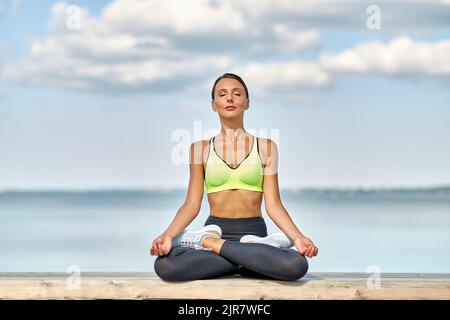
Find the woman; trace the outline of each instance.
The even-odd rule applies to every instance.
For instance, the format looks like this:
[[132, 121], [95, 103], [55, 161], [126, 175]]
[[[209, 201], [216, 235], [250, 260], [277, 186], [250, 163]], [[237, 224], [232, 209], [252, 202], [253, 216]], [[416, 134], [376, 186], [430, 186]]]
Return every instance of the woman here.
[[[212, 109], [219, 114], [221, 125], [221, 133], [210, 139], [192, 143], [190, 150], [190, 178], [187, 197], [169, 227], [153, 241], [150, 251], [152, 255], [158, 256], [155, 262], [155, 271], [160, 278], [167, 281], [182, 281], [204, 279], [237, 273], [242, 275], [281, 280], [297, 280], [304, 276], [308, 269], [308, 263], [305, 257], [311, 258], [317, 255], [318, 249], [310, 238], [303, 235], [295, 225], [281, 202], [278, 184], [278, 158], [277, 145], [270, 139], [264, 139], [253, 136], [244, 130], [243, 117], [250, 104], [248, 90], [243, 80], [235, 74], [227, 73], [215, 80], [212, 91]], [[205, 182], [210, 208], [210, 215], [201, 230], [191, 231], [185, 229], [199, 213], [204, 190]], [[283, 232], [267, 236], [266, 225], [261, 212], [263, 192], [265, 200], [265, 207], [269, 216]]]

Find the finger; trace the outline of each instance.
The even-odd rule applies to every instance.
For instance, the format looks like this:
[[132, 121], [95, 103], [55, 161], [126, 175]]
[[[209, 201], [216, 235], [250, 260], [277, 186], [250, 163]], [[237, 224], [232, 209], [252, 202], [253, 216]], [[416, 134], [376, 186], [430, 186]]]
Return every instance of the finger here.
[[170, 247], [168, 243], [165, 243], [163, 247], [164, 251], [165, 256], [166, 255], [170, 252], [171, 246]]
[[163, 249], [161, 244], [158, 244], [158, 255], [160, 256], [165, 255], [163, 253]]
[[306, 255], [308, 251], [309, 248], [305, 246], [304, 245], [300, 252], [302, 255]]
[[303, 245], [299, 251], [302, 255], [306, 255], [304, 254], [306, 253], [308, 248], [304, 246]]
[[313, 248], [314, 247], [309, 247], [305, 253], [305, 256], [310, 257], [311, 257], [311, 251]]

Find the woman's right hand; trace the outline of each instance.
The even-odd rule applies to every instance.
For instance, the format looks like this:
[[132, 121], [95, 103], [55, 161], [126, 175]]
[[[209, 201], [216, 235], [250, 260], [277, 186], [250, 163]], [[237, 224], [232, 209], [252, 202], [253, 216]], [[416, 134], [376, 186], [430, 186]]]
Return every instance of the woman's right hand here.
[[170, 252], [172, 244], [172, 239], [171, 237], [164, 234], [162, 234], [157, 237], [153, 242], [151, 247], [150, 250], [151, 255], [162, 256], [162, 255], [166, 255]]

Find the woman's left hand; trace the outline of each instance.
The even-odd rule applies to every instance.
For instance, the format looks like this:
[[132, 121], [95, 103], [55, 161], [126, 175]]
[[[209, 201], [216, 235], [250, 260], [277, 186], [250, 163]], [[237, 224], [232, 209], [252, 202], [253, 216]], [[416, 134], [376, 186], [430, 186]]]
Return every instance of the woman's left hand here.
[[311, 258], [317, 255], [318, 253], [318, 247], [316, 247], [311, 239], [305, 236], [295, 238], [294, 242], [295, 246], [300, 253], [305, 256]]

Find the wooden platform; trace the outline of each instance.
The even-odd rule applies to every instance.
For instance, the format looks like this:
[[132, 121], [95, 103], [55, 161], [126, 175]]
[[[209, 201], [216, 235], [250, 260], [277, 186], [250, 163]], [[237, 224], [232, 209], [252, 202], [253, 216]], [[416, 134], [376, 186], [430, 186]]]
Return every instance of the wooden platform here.
[[369, 274], [363, 273], [310, 273], [300, 280], [295, 282], [289, 282], [246, 278], [236, 275], [209, 280], [203, 280], [184, 282], [165, 282], [152, 273], [134, 273], [81, 273], [80, 282], [65, 273], [0, 273], [0, 299], [220, 299], [228, 300], [235, 299], [268, 300], [333, 299], [379, 299], [383, 300], [398, 299], [439, 299], [450, 300], [450, 274], [444, 273], [420, 274], [422, 273], [382, 273], [378, 287], [376, 282], [368, 281]]

